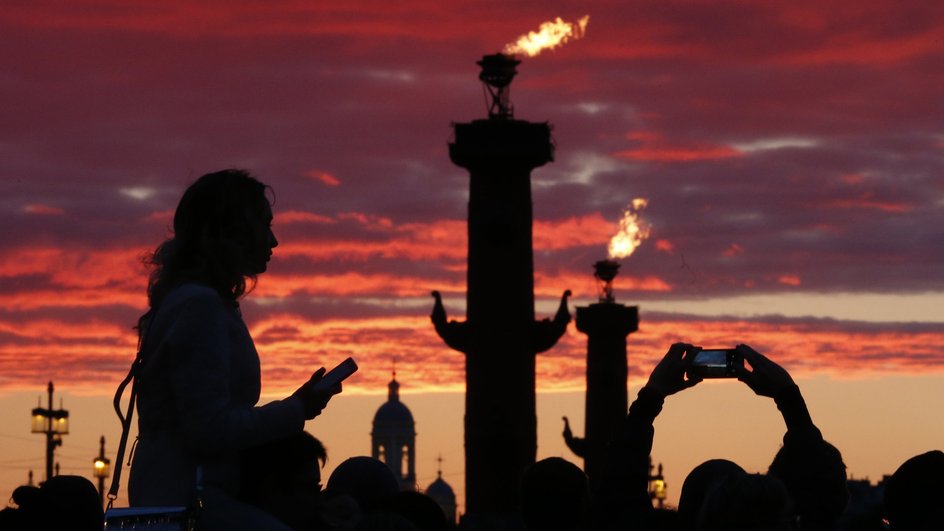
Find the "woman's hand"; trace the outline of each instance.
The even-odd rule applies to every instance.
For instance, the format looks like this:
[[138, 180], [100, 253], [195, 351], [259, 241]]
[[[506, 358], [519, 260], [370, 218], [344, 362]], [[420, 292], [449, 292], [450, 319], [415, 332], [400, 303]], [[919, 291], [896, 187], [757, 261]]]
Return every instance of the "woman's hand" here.
[[323, 367], [314, 372], [310, 379], [293, 393], [290, 397], [299, 399], [302, 403], [304, 407], [305, 415], [306, 420], [310, 420], [318, 416], [328, 403], [333, 396], [341, 392], [342, 388], [340, 383], [333, 387], [329, 388], [325, 388], [317, 385], [323, 378], [326, 371]]

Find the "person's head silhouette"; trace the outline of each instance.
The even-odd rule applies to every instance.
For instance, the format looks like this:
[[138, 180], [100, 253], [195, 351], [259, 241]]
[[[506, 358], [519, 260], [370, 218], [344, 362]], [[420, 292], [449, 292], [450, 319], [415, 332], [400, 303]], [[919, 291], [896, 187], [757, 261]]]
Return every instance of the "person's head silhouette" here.
[[904, 462], [885, 483], [884, 492], [884, 501], [885, 515], [892, 531], [925, 531], [938, 530], [944, 519], [944, 511], [940, 502], [944, 495], [944, 451], [934, 450], [913, 457]]
[[587, 515], [589, 500], [589, 489], [587, 476], [579, 467], [559, 457], [553, 457], [540, 460], [526, 469], [522, 479], [521, 498], [521, 512], [527, 528], [532, 531], [579, 529]]
[[784, 445], [777, 453], [769, 468], [768, 473], [780, 479], [787, 488], [794, 502], [802, 525], [812, 529], [817, 527], [832, 528], [845, 511], [848, 499], [846, 468], [839, 450], [827, 441], [817, 440], [806, 444]]
[[95, 487], [88, 479], [79, 476], [63, 475], [53, 477], [43, 483], [39, 487], [27, 486], [18, 487], [12, 494], [12, 501], [18, 505], [19, 522], [23, 529], [72, 529], [78, 531], [101, 530], [104, 522], [104, 516], [99, 496]]
[[242, 452], [240, 499], [265, 510], [293, 528], [315, 529], [320, 528], [321, 468], [328, 458], [322, 442], [304, 430], [287, 437], [264, 445], [253, 447]]
[[173, 236], [161, 244], [151, 257], [152, 271], [148, 290], [151, 306], [155, 306], [175, 287], [185, 282], [199, 282], [213, 287], [226, 299], [234, 302], [246, 292], [246, 281], [266, 271], [273, 249], [279, 244], [271, 229], [272, 211], [269, 196], [271, 189], [244, 170], [228, 169], [204, 175], [188, 187], [177, 206], [173, 221]]
[[701, 507], [695, 530], [700, 531], [793, 531], [795, 527], [795, 515], [790, 497], [786, 488], [780, 480], [770, 475], [739, 473], [734, 472], [710, 489]]
[[692, 470], [685, 479], [680, 492], [678, 511], [681, 529], [685, 531], [690, 531], [694, 529], [703, 503], [711, 490], [729, 476], [736, 474], [746, 474], [742, 467], [731, 461], [723, 459], [711, 459], [699, 465]]

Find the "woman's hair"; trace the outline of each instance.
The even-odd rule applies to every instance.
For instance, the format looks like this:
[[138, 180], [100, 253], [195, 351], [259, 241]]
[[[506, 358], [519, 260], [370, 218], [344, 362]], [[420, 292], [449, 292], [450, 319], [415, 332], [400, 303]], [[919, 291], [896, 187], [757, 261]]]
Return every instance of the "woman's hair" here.
[[173, 234], [144, 259], [151, 268], [147, 292], [150, 310], [139, 319], [139, 330], [149, 318], [151, 313], [174, 288], [186, 282], [199, 282], [214, 288], [223, 299], [235, 304], [238, 299], [247, 292], [247, 278], [251, 281], [250, 290], [255, 281], [255, 275], [247, 274], [244, 267], [245, 253], [252, 237], [253, 226], [262, 216], [266, 205], [271, 203], [267, 194], [271, 189], [244, 170], [228, 169], [204, 175], [188, 187], [177, 206], [173, 221]]

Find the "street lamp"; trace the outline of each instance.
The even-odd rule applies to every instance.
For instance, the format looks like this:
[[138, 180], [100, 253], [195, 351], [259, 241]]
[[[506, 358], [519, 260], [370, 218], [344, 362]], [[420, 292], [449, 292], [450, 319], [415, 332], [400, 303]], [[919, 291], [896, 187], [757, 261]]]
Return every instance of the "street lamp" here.
[[651, 457], [650, 459], [649, 494], [651, 499], [655, 501], [656, 507], [660, 509], [664, 507], [664, 504], [667, 497], [667, 487], [663, 473], [663, 464], [659, 462], [657, 474], [652, 475], [652, 470]]
[[104, 506], [105, 488], [105, 479], [110, 475], [110, 460], [105, 455], [105, 439], [103, 434], [100, 439], [100, 451], [98, 456], [93, 461], [93, 476], [98, 479], [98, 488], [100, 496], [100, 501]]
[[53, 475], [54, 449], [62, 444], [61, 436], [69, 433], [69, 411], [62, 409], [53, 409], [53, 395], [54, 387], [51, 380], [48, 384], [48, 408], [37, 407], [31, 411], [31, 433], [46, 434], [46, 480], [50, 479]]

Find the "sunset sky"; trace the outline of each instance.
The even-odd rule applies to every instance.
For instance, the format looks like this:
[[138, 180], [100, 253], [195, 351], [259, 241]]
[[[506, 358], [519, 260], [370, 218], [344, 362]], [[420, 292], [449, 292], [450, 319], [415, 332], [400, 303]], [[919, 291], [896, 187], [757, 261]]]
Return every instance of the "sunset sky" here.
[[[167, 236], [172, 212], [184, 188], [203, 173], [229, 167], [247, 168], [275, 189], [275, 234], [281, 239], [268, 271], [241, 305], [263, 361], [263, 386], [267, 399], [288, 395], [317, 367], [334, 365], [350, 352], [362, 367], [325, 414], [308, 428], [328, 444], [331, 468], [346, 456], [367, 453], [371, 416], [383, 400], [393, 363], [417, 422], [421, 485], [433, 481], [440, 452], [447, 478], [462, 495], [463, 358], [438, 340], [430, 324], [431, 290], [442, 291], [451, 318], [464, 318], [468, 174], [448, 161], [451, 124], [487, 116], [476, 61], [558, 15], [569, 21], [590, 15], [585, 37], [523, 61], [510, 91], [517, 119], [552, 122], [557, 160], [532, 174], [536, 313], [550, 317], [564, 288], [575, 292], [570, 311], [597, 299], [591, 264], [604, 256], [623, 209], [635, 198], [649, 199], [642, 216], [652, 232], [616, 278], [616, 301], [640, 306], [640, 330], [629, 339], [631, 397], [673, 340], [722, 347], [746, 342], [788, 368], [801, 385], [820, 429], [843, 451], [851, 474], [877, 479], [907, 458], [944, 442], [944, 104], [944, 3], [924, 1], [747, 2], [690, 0], [562, 2], [402, 1], [221, 1], [13, 0], [0, 13], [0, 223], [6, 229], [0, 248], [0, 497], [43, 469], [42, 437], [29, 434], [29, 412], [52, 379], [72, 414], [73, 430], [60, 450], [63, 472], [87, 475], [102, 432], [114, 451], [119, 430], [109, 400], [135, 354], [134, 322], [146, 308], [144, 255]], [[654, 459], [666, 465], [673, 499], [687, 471], [708, 457], [729, 457], [762, 472], [776, 450], [783, 430], [775, 407], [735, 382], [712, 382], [670, 399], [657, 427]], [[538, 358], [540, 455], [577, 459], [560, 444], [560, 415], [569, 415], [582, 434], [585, 339], [572, 325], [559, 345]]]

